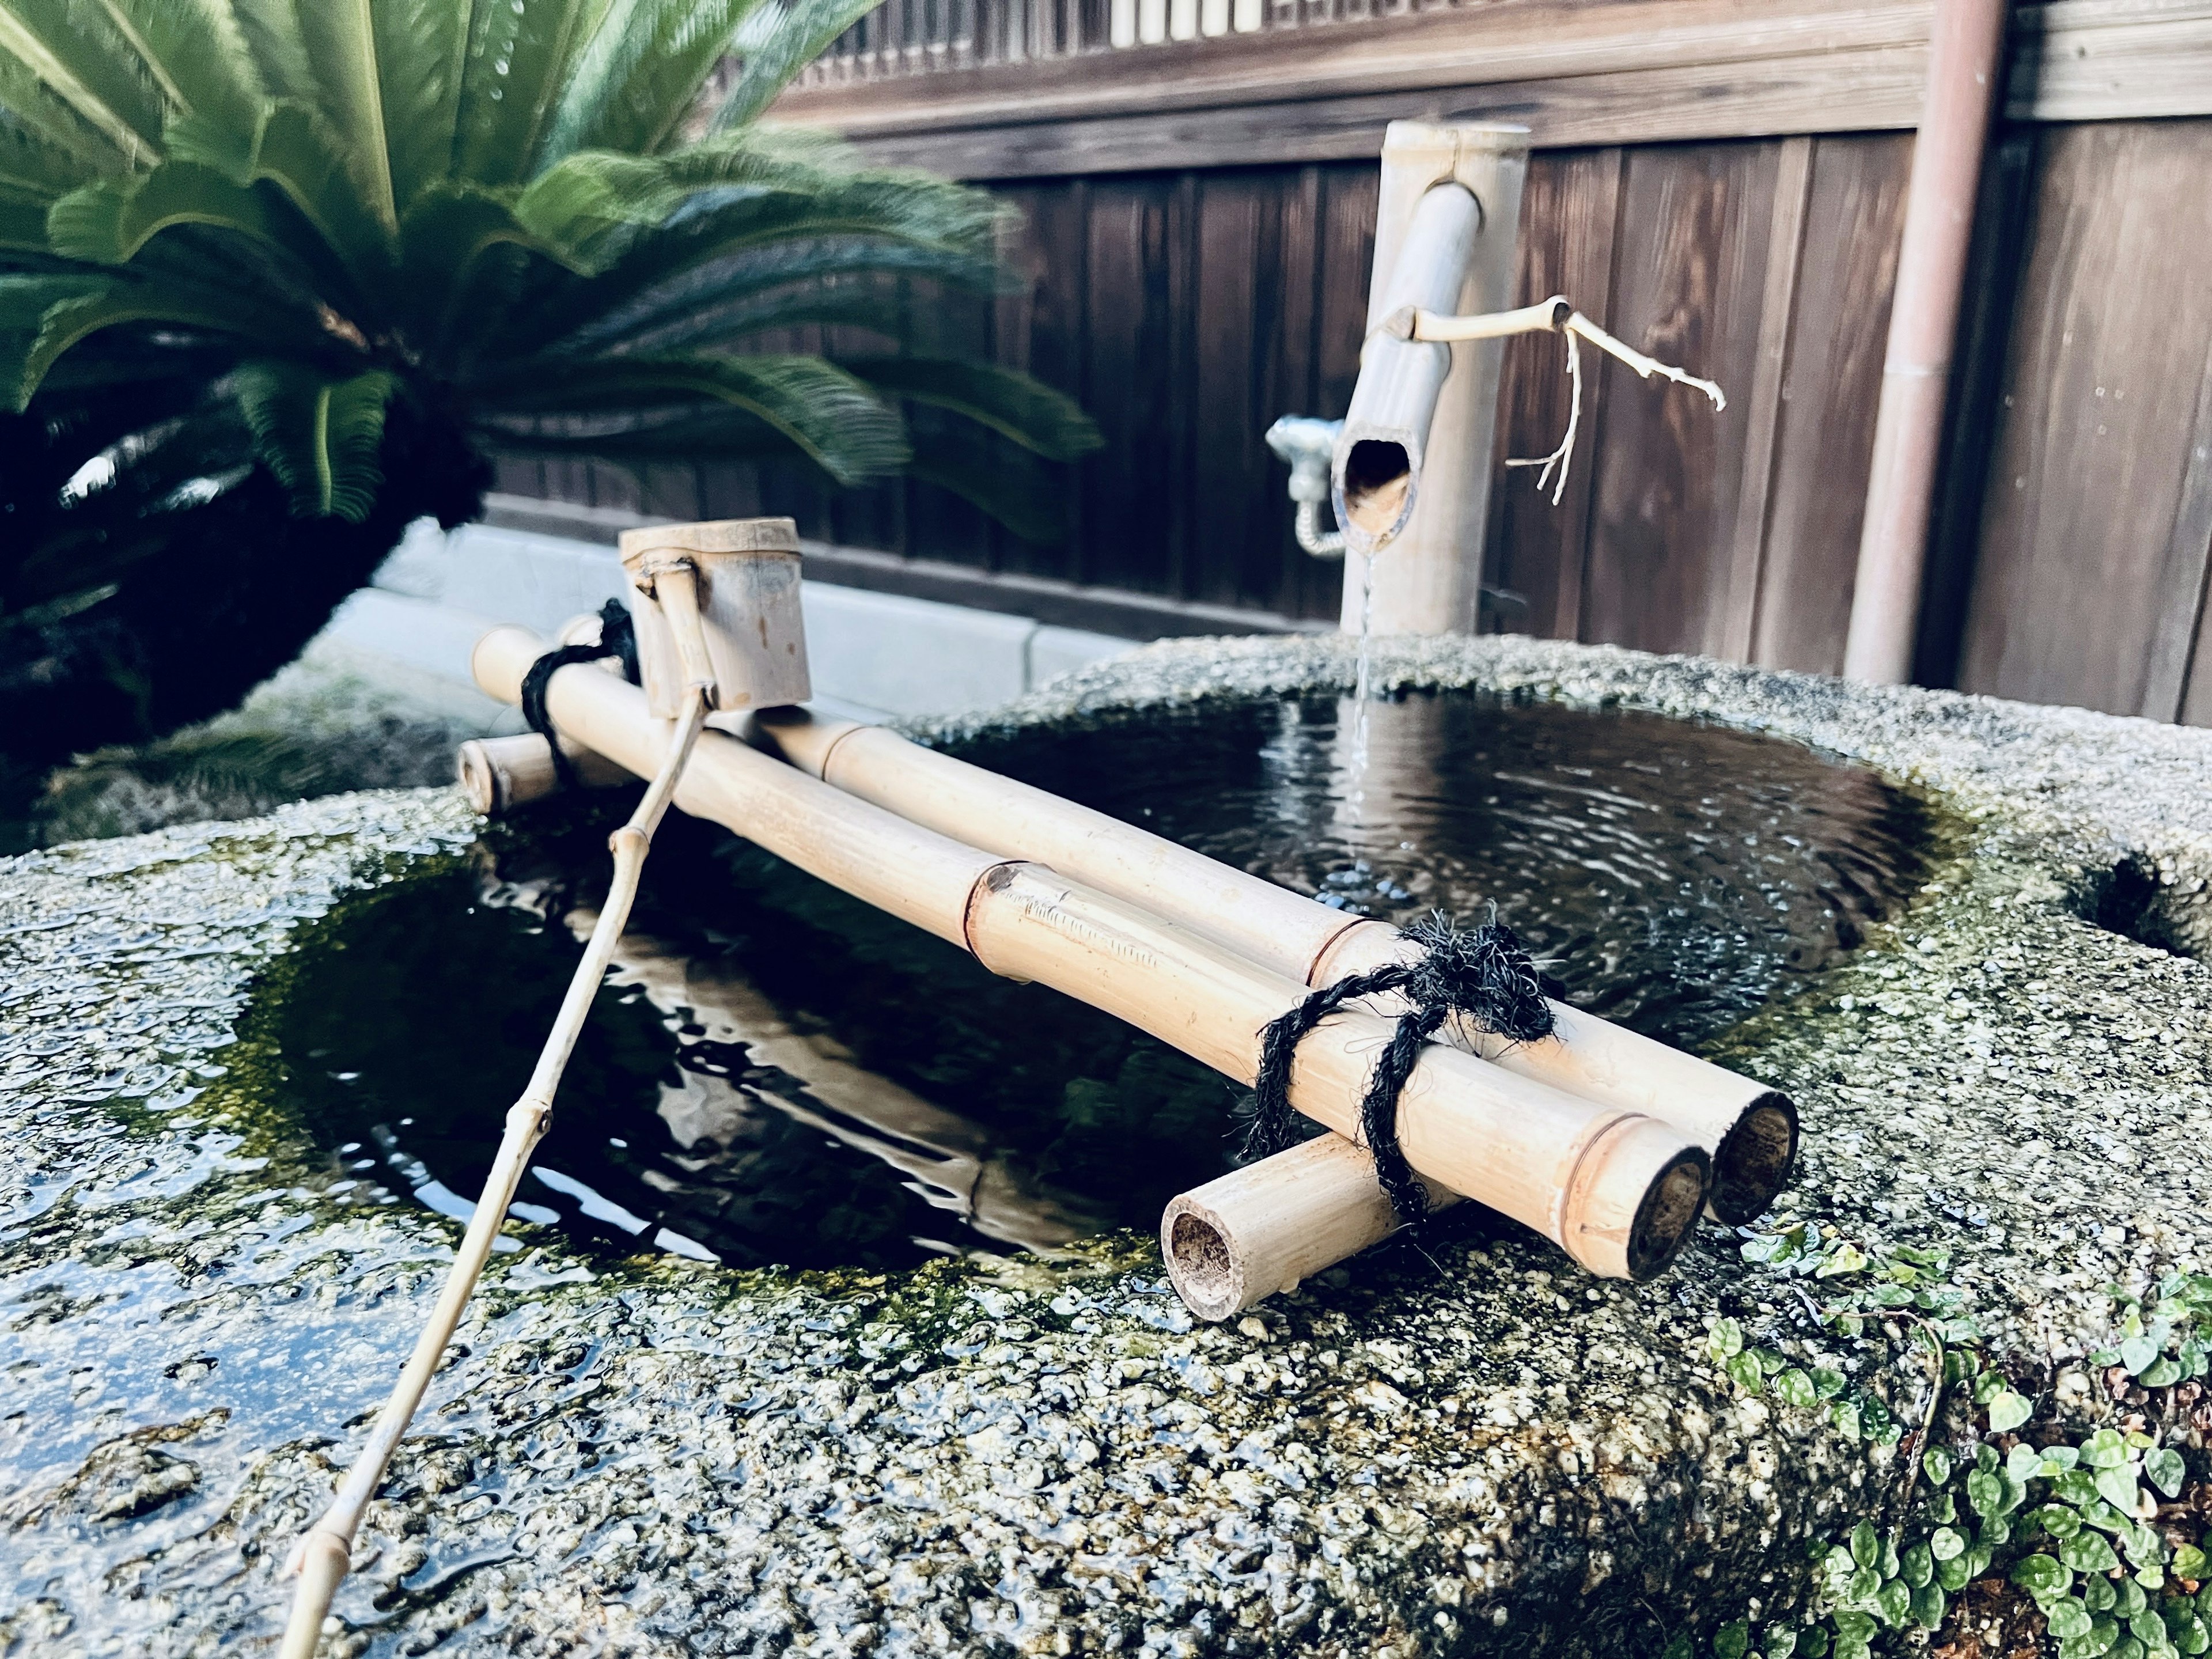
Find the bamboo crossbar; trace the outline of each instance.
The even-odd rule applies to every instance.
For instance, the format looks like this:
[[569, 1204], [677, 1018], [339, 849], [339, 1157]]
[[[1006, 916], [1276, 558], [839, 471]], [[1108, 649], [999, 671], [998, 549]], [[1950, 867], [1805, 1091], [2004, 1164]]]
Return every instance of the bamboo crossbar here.
[[[959, 834], [1000, 857], [1031, 859], [1107, 893], [1175, 917], [1250, 960], [1315, 988], [1407, 957], [1419, 949], [1389, 924], [1355, 918], [1121, 821], [911, 742], [886, 728], [781, 708], [758, 716], [757, 726], [794, 765], [846, 792], [942, 834]], [[1555, 1000], [1553, 1038], [1518, 1044], [1455, 1024], [1447, 1028], [1454, 1042], [1509, 1071], [1609, 1107], [1664, 1118], [1713, 1155], [1712, 1210], [1733, 1225], [1760, 1214], [1786, 1182], [1797, 1146], [1796, 1109], [1784, 1094]]]
[[[1307, 994], [1302, 980], [1256, 964], [1192, 928], [1025, 859], [1009, 858], [927, 828], [710, 729], [700, 740], [675, 796], [682, 810], [720, 823], [807, 872], [969, 951], [995, 974], [1044, 984], [1116, 1016], [1247, 1085], [1256, 1073], [1261, 1030]], [[1418, 1173], [1534, 1228], [1600, 1276], [1644, 1278], [1661, 1270], [1686, 1237], [1704, 1196], [1709, 1160], [1674, 1127], [1646, 1113], [1599, 1103], [1446, 1046], [1430, 1044], [1425, 1050], [1399, 1103], [1401, 1142]], [[547, 709], [561, 732], [635, 771], [649, 765], [665, 739], [637, 689], [581, 665], [556, 671], [547, 687]], [[1392, 1030], [1381, 1016], [1359, 1011], [1328, 1021], [1300, 1046], [1290, 1090], [1292, 1107], [1340, 1134], [1354, 1134], [1370, 1065]], [[490, 696], [513, 702], [543, 643], [525, 629], [501, 628], [479, 641], [472, 663], [477, 684]]]

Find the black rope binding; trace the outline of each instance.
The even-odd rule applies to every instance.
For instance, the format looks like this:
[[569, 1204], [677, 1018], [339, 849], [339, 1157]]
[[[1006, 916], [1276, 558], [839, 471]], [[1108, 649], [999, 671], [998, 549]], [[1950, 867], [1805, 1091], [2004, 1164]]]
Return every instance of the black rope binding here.
[[1510, 927], [1493, 921], [1463, 932], [1439, 911], [1409, 927], [1407, 935], [1424, 948], [1419, 960], [1391, 963], [1316, 991], [1264, 1028], [1252, 1123], [1245, 1148], [1249, 1157], [1269, 1156], [1291, 1144], [1292, 1116], [1289, 1090], [1296, 1046], [1322, 1022], [1351, 1001], [1382, 993], [1397, 991], [1414, 1006], [1397, 1020], [1392, 1039], [1376, 1061], [1361, 1103], [1362, 1136], [1376, 1163], [1378, 1182], [1401, 1222], [1418, 1222], [1427, 1212], [1425, 1194], [1399, 1147], [1398, 1098], [1426, 1042], [1455, 1014], [1484, 1032], [1527, 1042], [1551, 1035], [1554, 1020], [1545, 994], [1548, 985]]
[[531, 729], [544, 737], [550, 746], [556, 774], [563, 789], [578, 790], [582, 785], [572, 763], [562, 748], [546, 707], [546, 694], [553, 673], [563, 666], [595, 662], [610, 656], [619, 656], [625, 678], [634, 685], [641, 680], [635, 632], [629, 609], [618, 599], [609, 599], [599, 613], [601, 624], [599, 642], [557, 647], [538, 657], [526, 674], [521, 687], [521, 709]]

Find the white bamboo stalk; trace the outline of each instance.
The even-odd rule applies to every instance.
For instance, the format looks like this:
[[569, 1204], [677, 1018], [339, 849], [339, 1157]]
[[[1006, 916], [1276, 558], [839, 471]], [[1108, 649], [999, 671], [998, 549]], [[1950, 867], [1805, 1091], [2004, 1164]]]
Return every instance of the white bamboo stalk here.
[[[473, 739], [460, 744], [457, 755], [458, 780], [477, 812], [495, 817], [558, 792], [563, 787], [553, 760], [551, 745], [535, 732], [510, 736]], [[564, 738], [561, 746], [581, 784], [587, 788], [615, 787], [632, 781], [633, 774]]]
[[[939, 834], [957, 834], [1002, 857], [1032, 859], [1106, 893], [1180, 919], [1251, 961], [1316, 988], [1412, 955], [1419, 949], [1389, 924], [1352, 917], [1103, 814], [908, 741], [892, 731], [792, 709], [769, 712], [756, 726], [796, 767]], [[1521, 1045], [1453, 1024], [1451, 1041], [1504, 1068], [1607, 1106], [1665, 1119], [1714, 1156], [1714, 1212], [1735, 1224], [1759, 1215], [1786, 1182], [1797, 1143], [1796, 1110], [1786, 1097], [1759, 1083], [1555, 1000], [1553, 1037]]]
[[[1261, 1029], [1305, 996], [1300, 980], [1261, 968], [1192, 929], [1028, 862], [1011, 861], [921, 827], [711, 730], [701, 740], [676, 797], [685, 810], [720, 823], [805, 870], [969, 950], [995, 973], [1046, 984], [1121, 1018], [1243, 1083], [1256, 1075]], [[1670, 1127], [1647, 1115], [1601, 1106], [1451, 1048], [1431, 1044], [1423, 1053], [1399, 1104], [1400, 1138], [1413, 1168], [1546, 1234], [1595, 1274], [1640, 1278], [1659, 1271], [1686, 1236], [1703, 1194], [1706, 1158]], [[1300, 1046], [1290, 1089], [1292, 1107], [1339, 1133], [1355, 1133], [1370, 1062], [1392, 1028], [1374, 1013], [1349, 1012], [1327, 1023]], [[640, 692], [603, 674], [559, 670], [548, 686], [548, 707], [559, 729], [624, 764], [645, 765], [657, 732]], [[525, 629], [495, 629], [477, 645], [473, 666], [481, 688], [511, 702], [540, 643]], [[1686, 1216], [1673, 1200], [1686, 1189], [1696, 1200]]]

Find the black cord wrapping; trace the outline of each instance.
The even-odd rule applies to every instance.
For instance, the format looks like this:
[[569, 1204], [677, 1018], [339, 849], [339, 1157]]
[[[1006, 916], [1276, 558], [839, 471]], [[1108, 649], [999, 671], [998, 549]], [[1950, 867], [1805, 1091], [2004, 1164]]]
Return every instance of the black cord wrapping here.
[[1244, 1150], [1249, 1158], [1269, 1156], [1291, 1144], [1292, 1116], [1289, 1090], [1296, 1046], [1321, 1022], [1348, 1003], [1377, 994], [1397, 991], [1411, 1003], [1371, 1073], [1360, 1106], [1363, 1138], [1376, 1164], [1377, 1180], [1402, 1223], [1418, 1222], [1427, 1212], [1426, 1196], [1399, 1146], [1398, 1100], [1426, 1042], [1455, 1014], [1480, 1030], [1523, 1042], [1550, 1036], [1554, 1024], [1546, 994], [1548, 983], [1510, 928], [1495, 921], [1462, 932], [1440, 911], [1406, 930], [1424, 952], [1416, 961], [1391, 963], [1316, 991], [1264, 1028], [1253, 1119]]
[[578, 789], [582, 787], [573, 764], [561, 745], [546, 707], [546, 696], [551, 676], [561, 667], [598, 661], [610, 656], [619, 656], [625, 678], [634, 685], [641, 680], [635, 632], [629, 609], [618, 599], [609, 599], [599, 613], [601, 624], [599, 642], [557, 647], [538, 657], [526, 674], [521, 687], [521, 709], [531, 729], [544, 737], [550, 746], [556, 774], [564, 789]]

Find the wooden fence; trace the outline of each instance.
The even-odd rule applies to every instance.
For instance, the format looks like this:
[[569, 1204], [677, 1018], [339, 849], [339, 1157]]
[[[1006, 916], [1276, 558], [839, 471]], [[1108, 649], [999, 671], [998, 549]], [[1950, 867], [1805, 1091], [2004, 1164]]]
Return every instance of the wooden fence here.
[[[1019, 543], [942, 493], [914, 484], [830, 497], [799, 479], [719, 469], [649, 477], [646, 490], [587, 468], [510, 468], [505, 488], [561, 501], [686, 514], [796, 507], [809, 532], [849, 550], [827, 574], [1135, 632], [1290, 624], [1334, 615], [1338, 570], [1294, 549], [1282, 478], [1260, 434], [1279, 413], [1341, 414], [1357, 373], [1382, 125], [1397, 116], [1519, 119], [1535, 144], [1521, 228], [1522, 296], [1564, 291], [1632, 342], [1719, 379], [1731, 394], [1724, 416], [1606, 365], [1590, 383], [1575, 470], [1556, 507], [1519, 471], [1500, 478], [1488, 551], [1493, 627], [1831, 672], [1840, 665], [1929, 13], [1929, 1], [1502, 0], [1387, 15], [1371, 0], [890, 0], [788, 95], [782, 114], [845, 129], [876, 154], [992, 183], [1024, 214], [1012, 254], [1028, 289], [988, 306], [915, 296], [945, 336], [1029, 368], [1085, 402], [1109, 441], [1073, 479], [1060, 545]], [[2015, 13], [2010, 70], [1978, 222], [1917, 674], [1926, 683], [2212, 724], [2212, 647], [2203, 601], [2212, 540], [2212, 0], [2061, 0]], [[1531, 338], [1508, 349], [1499, 458], [1548, 452], [1565, 422], [1566, 384], [1556, 342]]]

